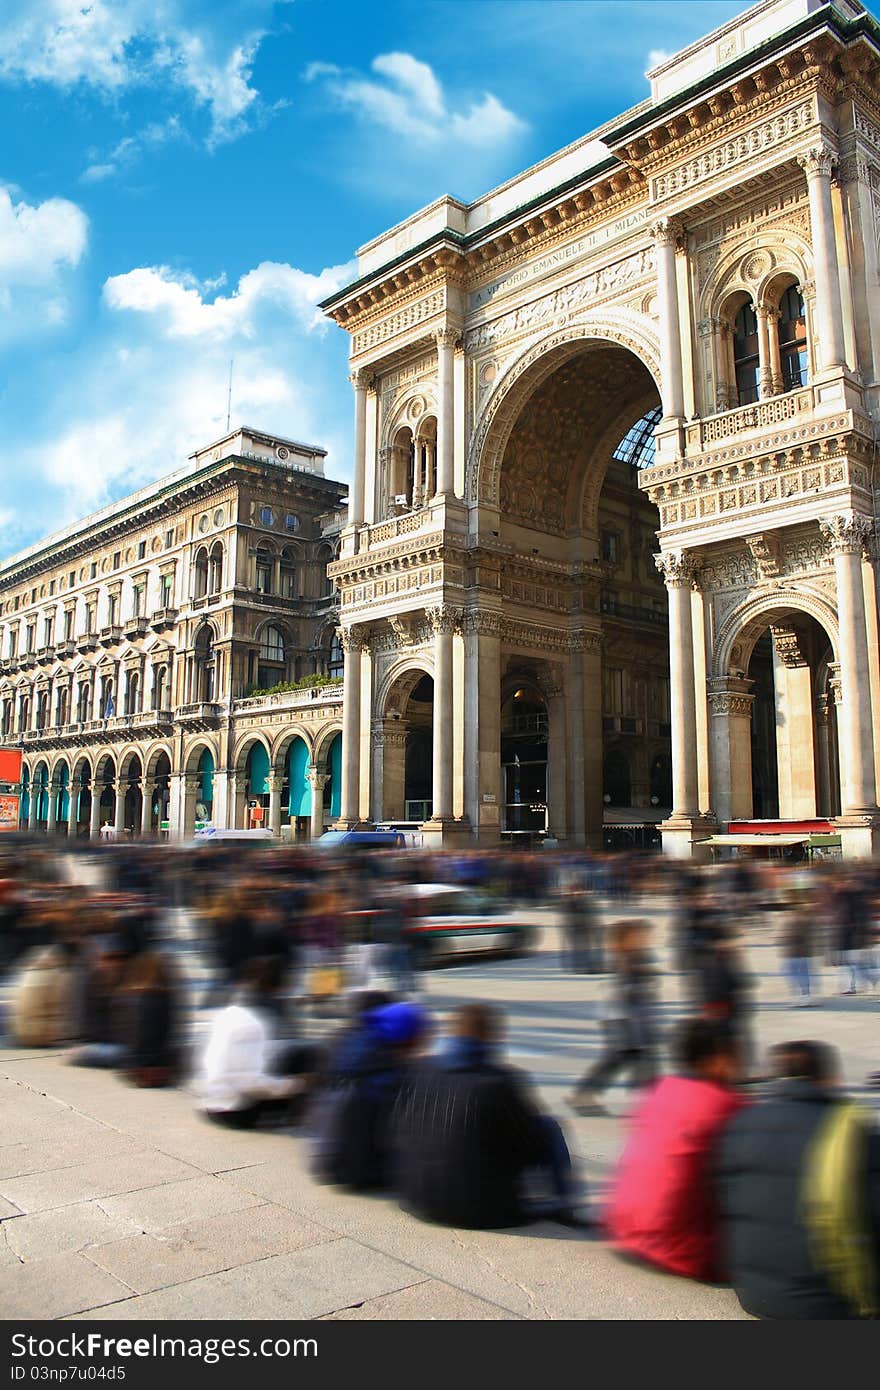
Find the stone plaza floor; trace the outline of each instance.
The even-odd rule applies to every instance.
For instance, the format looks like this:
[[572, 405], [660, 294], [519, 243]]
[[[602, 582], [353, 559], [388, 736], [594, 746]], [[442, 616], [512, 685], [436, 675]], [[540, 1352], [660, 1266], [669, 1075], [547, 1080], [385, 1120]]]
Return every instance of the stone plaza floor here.
[[[137, 1091], [110, 1073], [69, 1067], [60, 1052], [0, 1049], [0, 1314], [1, 1318], [156, 1319], [736, 1319], [744, 1316], [732, 1291], [673, 1278], [617, 1257], [598, 1236], [544, 1221], [504, 1232], [460, 1231], [420, 1223], [387, 1198], [348, 1195], [314, 1183], [306, 1171], [304, 1139], [286, 1134], [232, 1132], [199, 1117], [186, 1090]], [[508, 1022], [508, 1056], [531, 1073], [546, 1106], [561, 1118], [580, 1174], [593, 1198], [620, 1149], [629, 1094], [617, 1087], [605, 1095], [614, 1118], [580, 1119], [567, 1112], [563, 1098], [598, 1049], [601, 980], [562, 970], [551, 915], [544, 913], [540, 946], [525, 959], [467, 964], [426, 973], [426, 999], [440, 1012], [469, 999], [489, 999], [503, 1008]], [[847, 1080], [867, 1106], [877, 1107], [877, 1094], [861, 1088], [865, 1073], [880, 1068], [879, 994], [840, 997], [836, 970], [823, 969], [823, 1003], [809, 1010], [790, 1007], [771, 920], [748, 929], [748, 956], [756, 985], [755, 1032], [760, 1046], [787, 1038], [818, 1036], [842, 1049]], [[680, 1011], [681, 979], [671, 972], [662, 977], [662, 1010], [671, 1023]], [[659, 959], [669, 961], [665, 946], [669, 904], [652, 908]]]

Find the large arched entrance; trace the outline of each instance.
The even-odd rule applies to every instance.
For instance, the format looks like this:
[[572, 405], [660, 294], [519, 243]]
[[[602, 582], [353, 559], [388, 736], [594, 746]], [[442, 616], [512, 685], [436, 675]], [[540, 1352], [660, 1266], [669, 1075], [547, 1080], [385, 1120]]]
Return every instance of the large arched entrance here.
[[660, 400], [652, 368], [623, 343], [600, 337], [571, 341], [534, 355], [525, 370], [512, 370], [513, 384], [501, 404], [483, 446], [477, 490], [488, 512], [504, 554], [501, 582], [503, 621], [500, 649], [500, 833], [558, 838], [591, 845], [616, 844], [615, 827], [626, 831], [620, 843], [647, 842], [671, 806], [667, 770], [670, 756], [668, 621], [665, 585], [653, 561], [661, 518], [638, 484], [640, 469], [654, 461], [654, 431], [660, 418]]
[[713, 802], [718, 819], [800, 820], [838, 815], [841, 803], [841, 773], [837, 724], [838, 670], [832, 636], [817, 616], [782, 601], [777, 608], [765, 602], [744, 620], [724, 649], [728, 675], [710, 680], [710, 717], [713, 759]]
[[375, 782], [371, 801], [379, 810], [379, 820], [421, 823], [431, 818], [433, 805], [434, 680], [422, 667], [411, 667], [396, 675], [385, 697], [383, 715], [374, 732], [374, 746], [379, 755], [374, 758]]

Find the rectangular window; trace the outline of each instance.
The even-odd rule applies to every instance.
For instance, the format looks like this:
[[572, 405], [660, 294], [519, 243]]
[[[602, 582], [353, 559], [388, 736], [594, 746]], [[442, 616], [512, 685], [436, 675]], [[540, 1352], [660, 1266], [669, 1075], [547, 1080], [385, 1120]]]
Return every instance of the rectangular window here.
[[133, 591], [133, 612], [135, 617], [141, 617], [144, 611], [144, 584], [139, 584], [134, 586]]
[[85, 630], [86, 634], [93, 634], [95, 630], [94, 626], [95, 616], [95, 609], [93, 604], [87, 604], [85, 610]]
[[607, 531], [603, 531], [601, 539], [602, 547], [602, 560], [609, 563], [616, 563], [618, 558], [618, 536], [614, 533]]
[[172, 547], [174, 543], [174, 532], [173, 528], [167, 530], [165, 536], [165, 548], [167, 549]]
[[112, 566], [113, 570], [118, 570], [120, 566], [121, 560], [121, 552], [114, 552], [112, 559]]
[[173, 575], [164, 573], [161, 577], [161, 606], [164, 610], [173, 606]]
[[74, 611], [72, 608], [65, 611], [65, 640], [69, 640], [73, 637], [74, 615]]
[[92, 579], [96, 578], [97, 574], [97, 561], [92, 561], [90, 567], [90, 575]]
[[49, 584], [49, 595], [54, 596], [56, 589], [56, 582], [53, 578]]
[[117, 620], [118, 608], [118, 599], [116, 595], [110, 595], [108, 601], [108, 622], [110, 627], [115, 626]]
[[256, 568], [256, 587], [258, 592], [266, 594], [271, 593], [271, 566], [258, 564]]
[[75, 586], [76, 579], [76, 575], [75, 571], [71, 571], [69, 575], [68, 583], [68, 587], [71, 588]]
[[10, 634], [10, 656], [14, 658], [18, 653], [18, 638], [19, 634], [17, 629], [11, 629]]
[[30, 600], [31, 604], [36, 603], [37, 591], [36, 587], [31, 590], [31, 595]]
[[33, 625], [28, 625], [26, 631], [26, 650], [28, 654], [34, 651], [35, 629]]
[[141, 540], [138, 544], [138, 559], [142, 559], [145, 558], [146, 552], [146, 540]]
[[54, 624], [54, 618], [50, 616], [45, 618], [44, 623], [44, 646], [50, 646], [53, 640]]

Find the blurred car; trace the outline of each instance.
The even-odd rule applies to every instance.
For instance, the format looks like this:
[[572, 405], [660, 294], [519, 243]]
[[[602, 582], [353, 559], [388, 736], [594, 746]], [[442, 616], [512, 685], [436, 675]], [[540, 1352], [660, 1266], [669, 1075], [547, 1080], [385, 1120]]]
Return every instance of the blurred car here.
[[404, 848], [407, 844], [404, 836], [400, 831], [386, 830], [340, 830], [324, 832], [315, 842], [318, 847], [331, 849], [355, 847], [360, 848]]
[[436, 883], [409, 884], [405, 891], [415, 911], [404, 930], [416, 948], [421, 967], [458, 956], [490, 954], [508, 956], [524, 954], [528, 949], [536, 929], [520, 916], [513, 904], [493, 898], [471, 887]]

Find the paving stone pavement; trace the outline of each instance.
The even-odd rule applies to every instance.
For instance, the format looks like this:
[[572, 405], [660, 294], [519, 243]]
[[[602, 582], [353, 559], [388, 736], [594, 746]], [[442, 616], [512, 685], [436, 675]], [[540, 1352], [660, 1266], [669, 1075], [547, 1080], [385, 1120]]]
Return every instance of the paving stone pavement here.
[[[16, 1318], [149, 1319], [222, 1318], [275, 1319], [732, 1319], [744, 1317], [732, 1291], [677, 1279], [620, 1259], [596, 1236], [544, 1221], [501, 1233], [451, 1230], [418, 1222], [385, 1197], [354, 1197], [314, 1183], [306, 1172], [304, 1140], [293, 1135], [223, 1131], [197, 1115], [186, 1091], [135, 1091], [111, 1073], [68, 1067], [62, 1053], [0, 1049], [0, 1317]], [[529, 1069], [547, 1106], [562, 1118], [580, 1174], [593, 1198], [621, 1147], [628, 1096], [622, 1089], [609, 1092], [613, 1119], [578, 1119], [565, 1112], [564, 1097], [598, 1048], [601, 981], [562, 970], [552, 920], [545, 914], [540, 947], [525, 959], [468, 964], [427, 973], [423, 984], [430, 1004], [441, 1012], [467, 999], [489, 998], [506, 1011], [510, 1060]], [[756, 1030], [761, 1046], [791, 1036], [820, 1035], [843, 1049], [847, 1079], [857, 1087], [867, 1071], [880, 1067], [877, 995], [840, 998], [832, 970], [825, 971], [823, 1006], [806, 1012], [789, 1008], [771, 924], [756, 924], [749, 932], [749, 960], [756, 977]], [[662, 982], [663, 1007], [671, 1023], [680, 1009], [680, 979], [670, 972]], [[662, 904], [652, 909], [659, 957], [668, 960], [664, 942], [670, 916]], [[861, 1092], [864, 1102], [877, 1105], [874, 1093]]]

